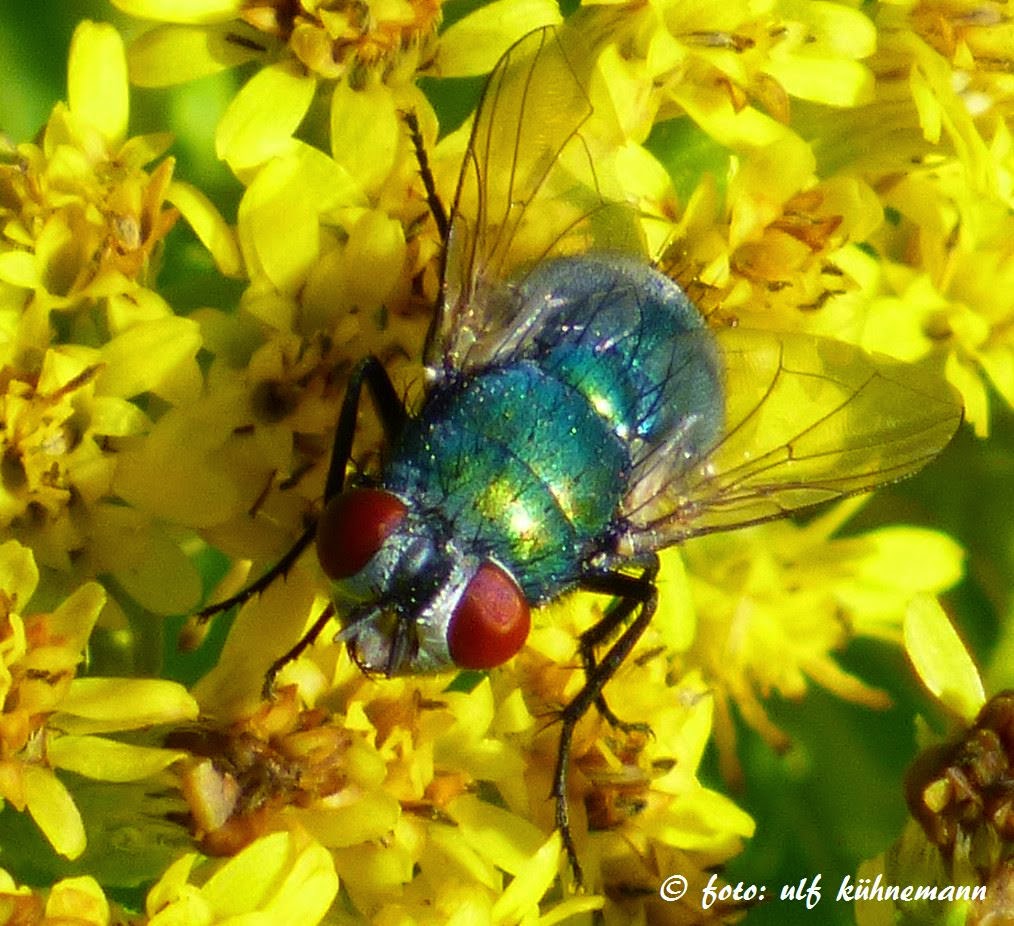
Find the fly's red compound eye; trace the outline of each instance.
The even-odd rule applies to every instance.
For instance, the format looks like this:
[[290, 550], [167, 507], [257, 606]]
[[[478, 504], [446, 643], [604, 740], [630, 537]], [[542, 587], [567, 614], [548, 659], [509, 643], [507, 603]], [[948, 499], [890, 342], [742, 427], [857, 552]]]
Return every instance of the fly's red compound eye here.
[[498, 565], [488, 560], [482, 563], [467, 585], [452, 615], [448, 630], [448, 644], [451, 656], [457, 666], [472, 669], [486, 669], [501, 665], [515, 655], [524, 644], [530, 629], [530, 617], [528, 603], [514, 579]]
[[386, 539], [395, 530], [406, 514], [407, 508], [400, 499], [385, 490], [366, 488], [355, 488], [341, 493], [329, 501], [321, 515], [317, 528], [316, 543], [320, 564], [328, 577], [336, 580], [345, 579], [358, 573], [380, 549]]

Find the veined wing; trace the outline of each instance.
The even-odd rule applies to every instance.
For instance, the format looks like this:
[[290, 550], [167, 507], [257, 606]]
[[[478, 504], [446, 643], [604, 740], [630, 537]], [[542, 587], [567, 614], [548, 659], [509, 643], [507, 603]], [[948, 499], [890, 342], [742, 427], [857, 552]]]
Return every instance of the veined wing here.
[[718, 346], [725, 397], [725, 419], [718, 439], [689, 467], [673, 470], [674, 448], [661, 441], [641, 458], [624, 505], [630, 528], [625, 547], [634, 552], [657, 549], [693, 536], [774, 519], [803, 508], [864, 491], [915, 473], [946, 446], [962, 420], [962, 406], [948, 384], [917, 366], [866, 352], [848, 343], [802, 334], [725, 329], [712, 332]]
[[605, 113], [594, 113], [581, 71], [591, 70], [590, 52], [580, 50], [580, 38], [564, 28], [547, 27], [526, 35], [505, 54], [491, 74], [477, 110], [453, 208], [443, 276], [441, 307], [428, 341], [425, 360], [432, 369], [466, 369], [491, 361], [517, 324], [520, 306], [511, 284], [523, 279], [524, 272], [547, 258], [595, 250], [620, 251], [643, 255], [643, 244], [633, 209], [620, 202], [621, 192], [607, 180], [600, 130], [589, 131], [591, 120], [605, 121]]

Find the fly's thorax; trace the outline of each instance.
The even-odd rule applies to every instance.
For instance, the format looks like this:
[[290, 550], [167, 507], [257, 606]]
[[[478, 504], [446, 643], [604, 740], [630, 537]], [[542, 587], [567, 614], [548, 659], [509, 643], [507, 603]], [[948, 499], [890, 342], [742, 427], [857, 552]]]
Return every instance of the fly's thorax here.
[[528, 606], [520, 587], [501, 565], [457, 544], [440, 514], [384, 489], [352, 488], [330, 501], [318, 526], [317, 547], [322, 567], [332, 581], [332, 593], [343, 628], [339, 635], [363, 670], [390, 676], [438, 672], [455, 668], [490, 668], [511, 658], [523, 644], [529, 629]]

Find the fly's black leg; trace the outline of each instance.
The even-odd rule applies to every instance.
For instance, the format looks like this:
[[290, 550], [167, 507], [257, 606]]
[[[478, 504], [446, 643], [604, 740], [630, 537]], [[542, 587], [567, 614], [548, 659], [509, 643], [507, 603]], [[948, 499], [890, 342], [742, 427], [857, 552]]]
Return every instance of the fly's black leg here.
[[[621, 599], [600, 621], [581, 636], [580, 646], [586, 672], [585, 685], [561, 713], [561, 730], [557, 761], [550, 795], [556, 802], [556, 821], [576, 882], [581, 885], [583, 877], [570, 827], [566, 785], [572, 739], [576, 725], [594, 703], [610, 723], [617, 723], [617, 719], [605, 705], [602, 695], [603, 687], [615, 673], [634, 647], [653, 616], [658, 601], [655, 581], [659, 567], [657, 557], [651, 556], [639, 577], [617, 572], [592, 573], [581, 580], [581, 587], [590, 591], [614, 596]], [[595, 660], [593, 647], [609, 637], [636, 612], [634, 618], [599, 662]]]
[[[597, 668], [596, 648], [611, 636], [628, 621], [632, 613], [643, 601], [637, 596], [628, 596], [620, 598], [609, 607], [601, 620], [580, 635], [579, 642], [579, 651], [586, 677], [593, 675]], [[600, 691], [595, 701], [596, 708], [602, 717], [612, 726], [626, 733], [634, 732], [651, 733], [648, 723], [624, 721], [614, 713]], [[598, 577], [591, 578], [582, 586], [585, 590], [617, 595], [616, 575], [611, 574], [601, 577], [605, 584], [605, 590], [598, 583]], [[654, 573], [646, 570], [642, 576], [633, 578], [638, 583], [645, 581], [654, 582]], [[618, 579], [625, 580], [631, 577], [619, 573]]]
[[391, 442], [398, 437], [408, 417], [404, 405], [381, 362], [375, 356], [369, 356], [358, 362], [351, 375], [338, 420], [334, 445], [325, 484], [324, 497], [325, 504], [342, 491], [354, 440], [362, 385], [366, 383], [380, 419], [386, 438]]
[[436, 187], [418, 120], [414, 111], [407, 110], [400, 113], [408, 128], [415, 152], [420, 174], [424, 187], [428, 206], [436, 224], [441, 241], [447, 241], [450, 223], [446, 212], [437, 192]]
[[272, 695], [276, 676], [288, 663], [298, 658], [317, 638], [327, 624], [335, 616], [335, 608], [333, 603], [329, 603], [308, 631], [298, 640], [296, 644], [280, 657], [271, 663], [265, 674], [262, 689], [262, 698], [267, 701]]
[[216, 614], [225, 612], [243, 603], [263, 591], [280, 576], [286, 575], [291, 568], [314, 539], [316, 531], [316, 523], [305, 530], [279, 561], [256, 580], [245, 587], [235, 594], [219, 602], [209, 605], [197, 612], [196, 617], [198, 624], [203, 624]]
[[[407, 417], [405, 409], [384, 367], [376, 357], [368, 356], [358, 363], [351, 375], [340, 413], [325, 486], [324, 500], [325, 504], [343, 489], [346, 471], [351, 454], [362, 387], [366, 382], [388, 439], [394, 439], [402, 428]], [[307, 528], [279, 561], [259, 578], [239, 592], [220, 602], [207, 606], [196, 614], [197, 623], [204, 623], [214, 615], [242, 604], [265, 589], [280, 576], [284, 576], [315, 539], [316, 523]]]

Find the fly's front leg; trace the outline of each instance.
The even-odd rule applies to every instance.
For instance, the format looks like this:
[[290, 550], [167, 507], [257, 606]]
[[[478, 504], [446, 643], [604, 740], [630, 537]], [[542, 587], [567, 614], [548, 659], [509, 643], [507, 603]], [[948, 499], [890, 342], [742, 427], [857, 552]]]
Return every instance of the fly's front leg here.
[[324, 504], [342, 491], [351, 454], [355, 433], [362, 387], [366, 383], [381, 421], [385, 436], [389, 442], [396, 440], [409, 416], [383, 364], [374, 356], [367, 356], [358, 363], [351, 374], [336, 428], [336, 434], [324, 490]]
[[[644, 729], [639, 725], [629, 725], [619, 721], [605, 703], [601, 691], [635, 646], [654, 614], [657, 603], [656, 579], [659, 567], [657, 558], [652, 556], [647, 561], [640, 576], [633, 576], [617, 572], [593, 573], [582, 579], [581, 587], [586, 590], [615, 596], [620, 599], [599, 622], [581, 636], [580, 649], [586, 673], [585, 685], [561, 713], [561, 732], [551, 794], [556, 806], [556, 826], [560, 830], [566, 852], [577, 883], [582, 883], [582, 872], [571, 832], [567, 799], [567, 776], [573, 736], [576, 725], [594, 703], [609, 722], [624, 729]], [[593, 648], [609, 637], [634, 614], [630, 623], [600, 661], [596, 661]]]
[[400, 113], [409, 131], [426, 196], [427, 204], [435, 222], [441, 241], [446, 242], [449, 234], [450, 220], [438, 194], [418, 119], [414, 111], [407, 110]]
[[[353, 444], [362, 388], [365, 381], [372, 397], [387, 437], [392, 440], [399, 434], [407, 417], [405, 409], [384, 367], [376, 357], [368, 356], [358, 363], [352, 372], [339, 416], [333, 448], [325, 485], [324, 500], [325, 504], [342, 490]], [[198, 623], [204, 623], [215, 614], [229, 610], [263, 591], [280, 576], [284, 576], [314, 540], [316, 532], [315, 521], [300, 536], [279, 561], [259, 578], [239, 592], [198, 612], [196, 616]]]
[[314, 643], [324, 628], [335, 615], [335, 605], [329, 602], [311, 627], [288, 651], [271, 663], [264, 676], [261, 695], [264, 700], [270, 699], [273, 693], [275, 679], [282, 668], [299, 657], [308, 647]]

